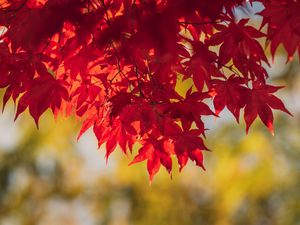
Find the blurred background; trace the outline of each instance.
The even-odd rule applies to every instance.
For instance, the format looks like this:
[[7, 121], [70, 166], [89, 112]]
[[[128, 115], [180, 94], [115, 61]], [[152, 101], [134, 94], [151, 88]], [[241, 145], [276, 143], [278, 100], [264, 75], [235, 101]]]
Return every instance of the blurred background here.
[[203, 225], [300, 225], [300, 67], [297, 59], [287, 65], [285, 52], [280, 49], [272, 67], [269, 71], [271, 78], [269, 83], [287, 86], [277, 93], [295, 117], [291, 117], [281, 112], [275, 112], [275, 137], [272, 136], [259, 120], [252, 126], [248, 135], [245, 134], [245, 123], [238, 125], [227, 111], [223, 112], [220, 119], [206, 121], [208, 128], [206, 144], [213, 152], [205, 152], [205, 172], [191, 163], [179, 174], [175, 164], [172, 179], [162, 168], [150, 186], [145, 163], [127, 166], [130, 160], [119, 151], [114, 152], [106, 165], [104, 157], [104, 149], [97, 149], [97, 141], [90, 129], [77, 143], [76, 138], [81, 124], [73, 118], [59, 118], [55, 121], [49, 112], [44, 115], [40, 122], [40, 130], [36, 129], [33, 119], [26, 113], [14, 122], [15, 109], [13, 104], [8, 105], [0, 117], [0, 225]]

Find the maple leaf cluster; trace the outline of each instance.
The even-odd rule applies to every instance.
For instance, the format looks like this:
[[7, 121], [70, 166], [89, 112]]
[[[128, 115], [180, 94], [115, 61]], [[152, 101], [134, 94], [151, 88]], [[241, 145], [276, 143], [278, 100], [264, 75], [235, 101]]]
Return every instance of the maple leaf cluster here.
[[[273, 58], [279, 44], [283, 44], [290, 60], [300, 46], [300, 0], [259, 0], [253, 1], [233, 0], [229, 1], [223, 0], [90, 0], [0, 0], [0, 88], [5, 88], [3, 106], [12, 98], [17, 106], [16, 118], [27, 109], [37, 124], [41, 115], [49, 108], [56, 114], [63, 112], [67, 115], [75, 115], [83, 122], [79, 136], [92, 127], [100, 146], [106, 144], [106, 159], [118, 146], [126, 154], [130, 153], [134, 144], [139, 143], [141, 147], [131, 164], [146, 160], [151, 181], [162, 165], [170, 174], [172, 170], [172, 156], [176, 157], [181, 171], [190, 159], [203, 168], [203, 151], [208, 150], [204, 143], [206, 127], [203, 121], [203, 116], [216, 117], [226, 106], [238, 122], [242, 110], [247, 130], [258, 116], [273, 133], [273, 108], [289, 113], [280, 99], [273, 94], [280, 88], [266, 83], [268, 75], [264, 65], [270, 65], [261, 42], [269, 44]], [[259, 14], [262, 18], [261, 28], [255, 28], [248, 19], [237, 20], [234, 15], [235, 7], [254, 3], [262, 3], [262, 10]], [[182, 80], [191, 80], [193, 86], [182, 96], [178, 91], [178, 85]]]

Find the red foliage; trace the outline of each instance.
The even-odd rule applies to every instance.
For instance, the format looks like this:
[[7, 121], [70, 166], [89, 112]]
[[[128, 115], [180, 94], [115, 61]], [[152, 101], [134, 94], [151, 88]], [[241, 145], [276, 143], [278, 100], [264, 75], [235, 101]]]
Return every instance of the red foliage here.
[[[257, 115], [273, 133], [273, 108], [289, 113], [280, 100], [272, 94], [280, 88], [266, 84], [268, 75], [262, 64], [270, 65], [262, 47], [263, 40], [270, 44], [273, 57], [279, 44], [283, 44], [290, 59], [300, 45], [300, 0], [255, 0], [250, 1], [236, 0], [229, 1], [223, 0], [210, 1], [206, 0], [144, 0], [2, 0], [0, 4], [0, 24], [1, 28], [0, 45], [0, 88], [6, 88], [3, 101], [5, 105], [9, 98], [13, 99], [17, 107], [16, 117], [28, 108], [37, 125], [39, 118], [49, 107], [55, 114], [66, 109], [68, 115], [74, 114], [84, 122], [79, 136], [92, 126], [100, 146], [106, 142], [106, 158], [119, 146], [126, 155], [135, 142], [139, 142], [142, 146], [131, 164], [147, 160], [147, 166], [151, 181], [162, 164], [171, 174], [172, 166], [172, 156], [176, 156], [181, 170], [190, 159], [203, 168], [203, 150], [208, 150], [203, 142], [206, 128], [202, 120], [203, 116], [216, 117], [226, 106], [238, 122], [241, 110], [243, 110], [247, 131]], [[245, 7], [258, 2], [264, 6], [259, 14], [262, 18], [262, 27], [256, 28], [249, 23], [249, 19], [236, 20], [234, 11], [236, 6]], [[182, 75], [184, 79], [191, 78], [193, 85], [183, 98], [177, 91], [178, 80]], [[214, 111], [207, 104], [210, 99], [213, 103]], [[261, 30], [266, 27], [266, 34]]]

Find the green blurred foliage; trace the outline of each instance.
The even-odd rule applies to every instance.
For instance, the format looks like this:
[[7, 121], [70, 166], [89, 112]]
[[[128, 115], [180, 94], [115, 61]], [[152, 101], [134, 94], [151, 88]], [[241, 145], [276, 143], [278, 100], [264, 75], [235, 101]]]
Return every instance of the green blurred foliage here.
[[[180, 174], [175, 167], [171, 179], [167, 171], [161, 170], [155, 178], [153, 184], [149, 185], [145, 164], [127, 166], [130, 160], [119, 152], [114, 153], [106, 166], [103, 149], [97, 150], [96, 140], [88, 131], [77, 144], [75, 135], [80, 126], [74, 118], [67, 119], [59, 118], [55, 122], [49, 113], [42, 118], [39, 131], [35, 126], [32, 119], [24, 115], [14, 123], [13, 118], [14, 111], [13, 106], [9, 106], [1, 117], [0, 126], [0, 225], [53, 225], [132, 225], [199, 225], [296, 225], [300, 223], [300, 110], [296, 103], [300, 88], [299, 61], [280, 71], [281, 75], [275, 76], [274, 82], [290, 87], [280, 93], [293, 113], [294, 118], [278, 113], [275, 120], [276, 134], [273, 138], [259, 121], [252, 127], [247, 137], [243, 125], [237, 126], [231, 116], [224, 115], [225, 121], [208, 121], [213, 129], [208, 132], [207, 144], [213, 152], [205, 152], [205, 163], [207, 171], [203, 171], [191, 163]], [[185, 89], [189, 88], [189, 84], [184, 84]]]

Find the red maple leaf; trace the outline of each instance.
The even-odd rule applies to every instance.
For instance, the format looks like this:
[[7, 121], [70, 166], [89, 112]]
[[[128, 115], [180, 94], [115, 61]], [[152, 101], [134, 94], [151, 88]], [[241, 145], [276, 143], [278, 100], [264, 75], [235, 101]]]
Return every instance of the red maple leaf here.
[[147, 168], [149, 175], [150, 180], [151, 182], [154, 176], [159, 170], [161, 165], [162, 165], [166, 168], [169, 173], [171, 173], [172, 167], [172, 162], [170, 154], [172, 153], [172, 147], [171, 149], [168, 143], [168, 140], [163, 139], [159, 140], [158, 140], [151, 138], [144, 141], [146, 142], [142, 144], [144, 145], [139, 150], [138, 155], [136, 155], [134, 159], [129, 165], [131, 165], [142, 161], [147, 160]]
[[271, 109], [277, 109], [287, 113], [291, 116], [291, 114], [285, 107], [283, 103], [280, 99], [272, 94], [283, 87], [278, 87], [265, 84], [259, 82], [255, 82], [252, 89], [247, 90], [247, 97], [245, 110], [244, 117], [246, 124], [246, 132], [248, 132], [250, 126], [258, 115], [262, 121], [268, 128], [274, 136], [273, 119], [273, 114]]
[[267, 37], [271, 45], [271, 52], [274, 58], [277, 47], [282, 43], [286, 50], [288, 54], [289, 59], [291, 59], [296, 50], [300, 51], [299, 47], [300, 43], [300, 16], [299, 12], [300, 8], [300, 2], [291, 0], [283, 0], [279, 1], [266, 1], [264, 10], [260, 14], [263, 18], [262, 26], [268, 23]]
[[205, 170], [203, 163], [203, 155], [202, 151], [204, 150], [208, 150], [208, 149], [204, 144], [203, 140], [200, 136], [199, 138], [200, 132], [197, 130], [189, 130], [191, 131], [183, 132], [181, 135], [174, 138], [175, 145], [175, 151], [177, 156], [178, 162], [180, 166], [180, 170], [182, 170], [185, 166], [186, 165], [189, 158], [193, 161], [194, 161], [196, 165], [201, 167]]
[[236, 23], [232, 20], [228, 26], [222, 25], [218, 25], [217, 28], [221, 31], [214, 34], [208, 42], [211, 45], [217, 45], [221, 44], [220, 50], [219, 61], [220, 66], [226, 65], [230, 59], [234, 60], [242, 55], [248, 58], [253, 58], [258, 61], [263, 61], [269, 63], [260, 44], [255, 38], [260, 38], [265, 36], [263, 33], [257, 30], [253, 26], [246, 25], [249, 20], [247, 19], [243, 19]]
[[41, 115], [49, 108], [51, 108], [53, 112], [56, 110], [60, 109], [61, 104], [63, 100], [68, 100], [68, 92], [64, 85], [65, 83], [64, 81], [55, 79], [49, 74], [44, 76], [36, 78], [32, 81], [30, 88], [23, 94], [19, 100], [16, 114], [15, 119], [28, 107], [31, 115], [34, 119], [38, 127], [38, 122]]
[[214, 98], [213, 102], [216, 112], [216, 114], [218, 114], [224, 109], [225, 105], [235, 117], [238, 122], [239, 120], [240, 110], [245, 106], [246, 102], [245, 96], [247, 89], [243, 86], [245, 83], [245, 79], [242, 78], [235, 75], [231, 75], [226, 81], [220, 80], [214, 80], [212, 81], [213, 87], [210, 93]]

